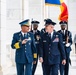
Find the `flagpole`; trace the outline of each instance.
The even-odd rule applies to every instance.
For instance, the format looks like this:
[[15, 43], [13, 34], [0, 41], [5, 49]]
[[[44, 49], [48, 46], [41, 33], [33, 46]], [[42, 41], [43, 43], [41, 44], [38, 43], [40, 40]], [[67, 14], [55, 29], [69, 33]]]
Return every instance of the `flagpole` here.
[[48, 8], [48, 19], [50, 15], [49, 14], [49, 5]]
[[30, 31], [34, 30], [33, 29], [33, 24], [32, 26], [33, 17], [31, 20], [31, 27]]
[[47, 6], [45, 4], [45, 18], [47, 18]]
[[66, 43], [67, 45], [68, 41], [68, 19], [67, 21], [67, 30], [66, 28], [67, 32]]
[[[66, 43], [68, 43], [68, 37], [69, 39], [68, 32], [68, 18], [67, 20], [67, 36]], [[67, 7], [68, 10], [68, 0], [66, 3]], [[69, 14], [68, 13], [68, 15], [69, 15]]]
[[[67, 10], [69, 6], [68, 7], [69, 3], [69, 0], [67, 0]], [[68, 19], [69, 17], [69, 12], [68, 14]], [[68, 23], [67, 25], [67, 30], [68, 28]], [[68, 20], [67, 23], [69, 22]]]

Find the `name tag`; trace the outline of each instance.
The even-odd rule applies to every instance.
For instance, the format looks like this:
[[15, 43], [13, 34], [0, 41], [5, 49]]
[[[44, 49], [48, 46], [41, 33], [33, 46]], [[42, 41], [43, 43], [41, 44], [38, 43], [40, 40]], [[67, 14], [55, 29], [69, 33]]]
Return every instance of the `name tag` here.
[[46, 42], [46, 40], [43, 40], [43, 42]]
[[27, 41], [31, 41], [31, 40], [30, 36], [27, 40], [26, 38]]
[[35, 44], [38, 44], [40, 42], [35, 42]]

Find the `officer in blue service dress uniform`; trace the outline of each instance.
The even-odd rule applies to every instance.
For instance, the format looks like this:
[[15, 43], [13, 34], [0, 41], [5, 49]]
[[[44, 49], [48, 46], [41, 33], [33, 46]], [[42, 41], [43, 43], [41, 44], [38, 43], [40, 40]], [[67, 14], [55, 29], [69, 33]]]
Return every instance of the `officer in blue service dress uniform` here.
[[54, 25], [57, 24], [50, 19], [46, 19], [45, 22], [46, 29], [46, 33], [45, 33], [41, 36], [39, 50], [40, 51], [39, 54], [40, 52], [39, 57], [39, 61], [43, 64], [44, 64], [43, 70], [43, 74], [46, 75], [58, 75], [58, 71], [60, 62], [60, 53], [62, 55], [63, 61], [62, 59], [62, 64], [65, 65], [66, 63], [66, 59], [65, 52], [62, 40], [62, 36], [57, 32], [54, 30]]
[[36, 67], [37, 67], [38, 59], [39, 51], [39, 47], [40, 35], [40, 30], [39, 32], [38, 27], [39, 21], [34, 20], [33, 22], [32, 20], [31, 24], [34, 26], [32, 26], [33, 28], [34, 29], [30, 31], [34, 34], [35, 42], [37, 50], [37, 60], [36, 64], [33, 64], [32, 73], [32, 75], [36, 74], [35, 73]]
[[30, 32], [29, 31], [29, 19], [28, 19], [26, 20], [25, 20], [19, 23], [21, 26], [21, 31], [16, 33], [14, 33], [12, 42], [11, 47], [14, 49], [16, 49], [15, 58], [16, 65], [17, 71], [17, 75], [32, 75], [32, 63], [36, 64], [37, 54], [37, 52], [35, 44], [34, 35]]
[[[63, 43], [65, 48], [66, 58], [66, 65], [65, 66], [61, 64], [63, 63], [60, 64], [60, 75], [70, 75], [68, 74], [69, 70], [69, 66], [70, 54], [72, 42], [72, 35], [70, 31], [66, 30], [67, 22], [65, 21], [60, 21], [59, 23], [61, 27], [61, 30], [57, 31], [62, 35]], [[61, 57], [61, 59], [62, 59], [62, 58]]]

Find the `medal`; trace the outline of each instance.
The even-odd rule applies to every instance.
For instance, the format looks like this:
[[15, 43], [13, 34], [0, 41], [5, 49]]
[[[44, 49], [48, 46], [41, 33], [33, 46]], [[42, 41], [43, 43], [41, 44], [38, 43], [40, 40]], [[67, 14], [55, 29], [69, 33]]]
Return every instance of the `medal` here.
[[39, 34], [38, 36], [37, 34], [36, 39], [39, 40], [40, 38]]

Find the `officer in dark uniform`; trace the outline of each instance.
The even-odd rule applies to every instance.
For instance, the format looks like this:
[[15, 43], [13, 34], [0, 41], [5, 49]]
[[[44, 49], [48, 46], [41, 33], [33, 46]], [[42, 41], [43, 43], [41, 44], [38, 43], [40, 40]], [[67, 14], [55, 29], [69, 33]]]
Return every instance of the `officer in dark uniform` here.
[[40, 52], [39, 57], [40, 57], [39, 60], [42, 64], [44, 64], [43, 70], [43, 74], [46, 75], [58, 75], [58, 70], [60, 62], [60, 53], [62, 55], [63, 61], [62, 59], [62, 64], [65, 65], [66, 64], [66, 60], [64, 46], [63, 45], [62, 38], [61, 34], [60, 34], [54, 30], [54, 25], [57, 24], [50, 19], [46, 19], [45, 22], [46, 29], [46, 33], [45, 33], [41, 36], [39, 50], [40, 51], [39, 54]]
[[[61, 30], [57, 31], [62, 35], [63, 43], [65, 48], [66, 58], [66, 65], [65, 66], [61, 64], [63, 63], [60, 64], [60, 75], [68, 75], [69, 69], [69, 64], [70, 58], [70, 54], [72, 42], [72, 35], [70, 31], [66, 30], [67, 22], [65, 21], [60, 21], [59, 23], [61, 26]], [[61, 57], [61, 59], [62, 59], [62, 58]]]
[[19, 23], [21, 26], [21, 31], [16, 33], [14, 33], [12, 42], [11, 47], [14, 49], [16, 49], [16, 52], [15, 59], [17, 71], [17, 75], [32, 75], [32, 70], [31, 66], [32, 68], [32, 63], [36, 64], [37, 54], [35, 43], [34, 36], [30, 31], [29, 33], [29, 19], [28, 19], [26, 20], [25, 20]]
[[38, 61], [38, 57], [39, 51], [39, 47], [40, 35], [40, 30], [39, 32], [38, 27], [39, 21], [34, 20], [34, 21], [31, 22], [31, 23], [33, 26], [33, 30], [30, 31], [34, 34], [35, 42], [37, 50], [37, 60], [36, 64], [33, 64], [32, 73], [32, 75], [34, 75], [37, 65]]

